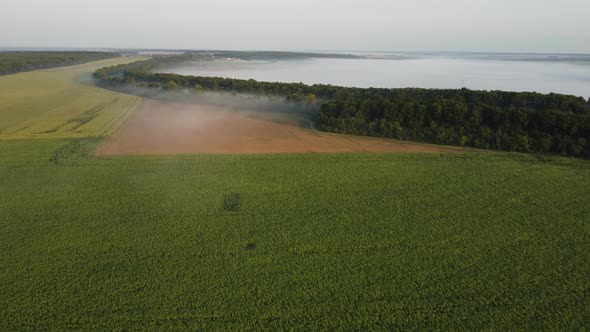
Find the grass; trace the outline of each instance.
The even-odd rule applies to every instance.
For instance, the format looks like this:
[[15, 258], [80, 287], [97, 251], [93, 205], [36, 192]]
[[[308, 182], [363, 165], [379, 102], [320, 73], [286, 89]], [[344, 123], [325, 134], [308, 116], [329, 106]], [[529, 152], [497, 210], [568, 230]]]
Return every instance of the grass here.
[[[424, 330], [583, 330], [590, 325], [590, 223], [590, 162], [582, 160], [500, 153], [488, 154], [376, 154], [208, 155], [153, 157], [97, 157], [92, 153], [102, 138], [91, 137], [102, 130], [80, 132], [88, 138], [60, 138], [61, 130], [47, 135], [47, 139], [0, 139], [0, 330], [150, 330], [154, 329], [251, 330], [269, 329]], [[0, 108], [0, 121], [9, 114]], [[45, 121], [45, 115], [39, 111], [38, 121]]]
[[0, 51], [0, 75], [3, 75], [40, 69], [53, 68], [73, 65], [112, 58], [118, 55], [114, 53], [102, 52], [83, 52], [52, 51], [48, 52], [38, 51]]
[[138, 58], [118, 58], [66, 68], [30, 72], [4, 76], [0, 76], [0, 140], [10, 139], [106, 137], [125, 120], [140, 100], [136, 97], [96, 88], [90, 84], [92, 71], [104, 66], [134, 61]]
[[[588, 326], [590, 258], [588, 215], [590, 211], [590, 168], [586, 161], [506, 155], [320, 155], [143, 157], [97, 158], [90, 154], [97, 140], [20, 140], [0, 142], [0, 196], [4, 198], [0, 214], [0, 313], [0, 329], [151, 329], [155, 328], [246, 329], [274, 328], [431, 329], [576, 330]], [[238, 196], [239, 210], [220, 207], [234, 207]]]

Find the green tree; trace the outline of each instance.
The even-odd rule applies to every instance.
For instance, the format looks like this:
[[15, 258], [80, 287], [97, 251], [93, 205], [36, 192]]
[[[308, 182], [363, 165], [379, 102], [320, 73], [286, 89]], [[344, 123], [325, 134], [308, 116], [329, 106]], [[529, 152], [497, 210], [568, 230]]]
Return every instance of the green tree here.
[[170, 90], [175, 90], [177, 87], [177, 83], [176, 83], [173, 81], [169, 81], [166, 86], [167, 89]]

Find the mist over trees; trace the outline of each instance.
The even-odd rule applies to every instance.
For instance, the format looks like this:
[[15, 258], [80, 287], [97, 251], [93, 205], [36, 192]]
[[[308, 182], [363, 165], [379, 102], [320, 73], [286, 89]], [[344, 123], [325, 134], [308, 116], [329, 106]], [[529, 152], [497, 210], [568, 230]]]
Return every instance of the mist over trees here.
[[543, 94], [530, 92], [478, 91], [463, 89], [426, 89], [410, 88], [394, 89], [372, 88], [352, 88], [321, 84], [309, 85], [298, 83], [261, 82], [250, 80], [157, 73], [151, 71], [158, 66], [158, 59], [99, 69], [94, 75], [101, 83], [115, 86], [138, 83], [149, 87], [173, 89], [179, 88], [244, 93], [273, 96], [281, 96], [292, 103], [319, 103], [322, 109], [313, 119], [316, 129], [330, 132], [428, 142], [440, 144], [507, 151], [549, 153], [590, 158], [590, 101], [580, 97], [558, 94]]

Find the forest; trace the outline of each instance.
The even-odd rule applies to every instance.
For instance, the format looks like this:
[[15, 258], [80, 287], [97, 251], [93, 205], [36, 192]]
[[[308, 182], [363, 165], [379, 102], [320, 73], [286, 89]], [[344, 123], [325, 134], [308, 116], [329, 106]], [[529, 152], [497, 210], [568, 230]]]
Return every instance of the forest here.
[[0, 75], [14, 74], [15, 73], [43, 69], [74, 65], [94, 61], [102, 60], [118, 56], [118, 54], [107, 52], [97, 52], [77, 51], [73, 52], [51, 51], [12, 51], [8, 52], [0, 52]]
[[467, 89], [373, 88], [354, 88], [320, 84], [310, 85], [299, 83], [262, 82], [251, 80], [155, 73], [156, 69], [164, 63], [185, 60], [190, 56], [184, 55], [179, 58], [172, 57], [142, 61], [130, 64], [103, 68], [96, 71], [93, 76], [103, 84], [113, 85], [137, 85], [159, 89], [191, 89], [196, 92], [203, 90], [282, 96], [293, 103], [319, 103], [320, 112], [312, 117], [317, 129], [330, 132], [381, 137], [496, 150], [555, 154], [579, 157], [590, 158], [590, 102], [581, 97], [551, 93], [488, 91], [476, 91]]

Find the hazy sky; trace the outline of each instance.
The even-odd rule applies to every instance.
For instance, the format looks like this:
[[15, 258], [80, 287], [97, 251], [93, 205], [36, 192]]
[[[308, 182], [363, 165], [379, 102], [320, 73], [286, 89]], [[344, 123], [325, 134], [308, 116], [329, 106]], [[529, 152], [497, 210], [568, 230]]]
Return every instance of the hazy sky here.
[[109, 47], [219, 49], [312, 50], [356, 50], [393, 51], [398, 50], [536, 52], [557, 52], [590, 53], [590, 0], [323, 0], [48, 0], [1, 0], [0, 21], [0, 47]]

